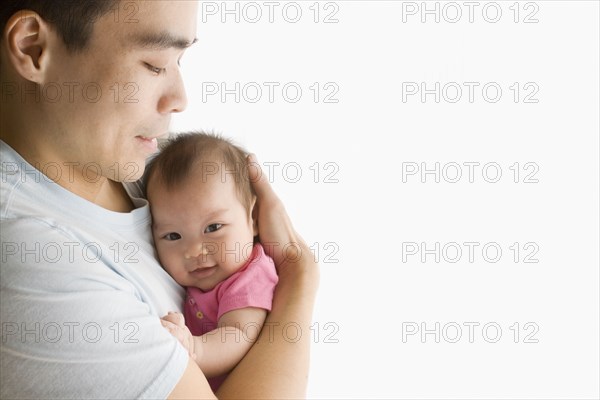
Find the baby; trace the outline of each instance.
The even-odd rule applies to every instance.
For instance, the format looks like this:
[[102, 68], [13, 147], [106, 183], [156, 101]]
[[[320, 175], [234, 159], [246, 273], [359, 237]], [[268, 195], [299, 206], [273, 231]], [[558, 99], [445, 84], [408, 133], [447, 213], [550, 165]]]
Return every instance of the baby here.
[[272, 306], [273, 291], [278, 281], [274, 264], [255, 238], [258, 232], [256, 220], [251, 216], [256, 197], [249, 181], [245, 152], [225, 139], [204, 133], [189, 133], [179, 135], [169, 141], [148, 165], [146, 191], [153, 219], [152, 230], [159, 259], [166, 271], [181, 285], [188, 289], [184, 307], [185, 323], [192, 334], [195, 359], [215, 391], [227, 374], [244, 356], [256, 339]]

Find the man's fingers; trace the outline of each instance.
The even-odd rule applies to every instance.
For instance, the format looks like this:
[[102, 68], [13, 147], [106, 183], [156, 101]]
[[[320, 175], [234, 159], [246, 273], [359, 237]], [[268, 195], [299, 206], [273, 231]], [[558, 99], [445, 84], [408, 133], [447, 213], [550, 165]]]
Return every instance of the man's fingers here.
[[249, 179], [253, 183], [257, 181], [261, 178], [262, 174], [262, 170], [259, 163], [258, 163], [256, 155], [252, 153], [247, 156], [247, 162]]
[[248, 167], [248, 173], [250, 181], [259, 199], [262, 199], [267, 196], [276, 196], [267, 178], [263, 172], [255, 154], [251, 154], [247, 157]]
[[270, 244], [265, 247], [266, 254], [273, 258], [278, 269], [282, 268], [287, 261], [294, 260], [298, 260], [305, 254], [310, 253], [309, 249], [305, 242], [295, 231], [283, 204], [279, 199], [272, 187], [267, 176], [263, 172], [255, 154], [251, 154], [247, 157], [248, 167], [248, 172], [251, 183], [257, 195], [257, 207], [253, 212], [253, 217], [257, 218], [260, 241], [264, 244]]

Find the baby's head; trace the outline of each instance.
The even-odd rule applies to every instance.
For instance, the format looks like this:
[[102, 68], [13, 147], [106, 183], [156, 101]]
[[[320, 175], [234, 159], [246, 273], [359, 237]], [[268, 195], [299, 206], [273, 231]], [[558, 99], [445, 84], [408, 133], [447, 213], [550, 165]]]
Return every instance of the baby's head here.
[[252, 211], [256, 198], [248, 177], [246, 154], [243, 150], [225, 139], [207, 133], [186, 133], [169, 140], [158, 155], [149, 163], [146, 173], [146, 191], [153, 219], [152, 229], [156, 247], [160, 261], [169, 274], [181, 285], [198, 287], [206, 292], [239, 270], [251, 255], [257, 228], [252, 216]]

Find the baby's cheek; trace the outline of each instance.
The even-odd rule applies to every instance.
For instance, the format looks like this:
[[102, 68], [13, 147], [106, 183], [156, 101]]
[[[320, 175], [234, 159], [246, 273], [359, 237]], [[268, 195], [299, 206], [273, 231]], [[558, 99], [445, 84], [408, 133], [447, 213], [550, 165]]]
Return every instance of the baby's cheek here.
[[157, 240], [155, 238], [155, 246], [156, 254], [159, 260], [163, 260], [165, 257], [165, 252], [164, 250]]
[[175, 266], [176, 260], [172, 251], [163, 249], [164, 250], [159, 251], [159, 259], [165, 268], [170, 272], [176, 270], [176, 264]]
[[244, 265], [246, 261], [250, 259], [253, 251], [254, 243], [254, 237], [250, 235], [251, 236], [245, 236], [242, 242], [241, 243], [241, 258]]
[[172, 255], [172, 251], [169, 249], [165, 248], [165, 246], [157, 245], [156, 247], [158, 259], [161, 264], [167, 271], [167, 272], [171, 273], [174, 268], [174, 260]]
[[177, 260], [172, 257], [168, 257], [163, 261], [161, 263], [166, 271], [180, 284], [185, 285], [184, 281], [186, 280], [187, 276], [185, 272], [182, 264]]

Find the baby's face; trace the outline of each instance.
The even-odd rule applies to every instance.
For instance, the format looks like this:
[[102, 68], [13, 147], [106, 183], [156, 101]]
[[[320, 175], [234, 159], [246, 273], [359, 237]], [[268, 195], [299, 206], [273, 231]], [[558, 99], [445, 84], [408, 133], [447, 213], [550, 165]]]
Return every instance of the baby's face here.
[[197, 287], [205, 291], [210, 290], [237, 271], [243, 266], [251, 254], [256, 230], [249, 212], [239, 200], [233, 178], [229, 175], [224, 182], [219, 174], [202, 177], [202, 173], [193, 173], [179, 188], [168, 191], [154, 178], [148, 194], [153, 220], [152, 230], [160, 261], [169, 274], [181, 285]]

